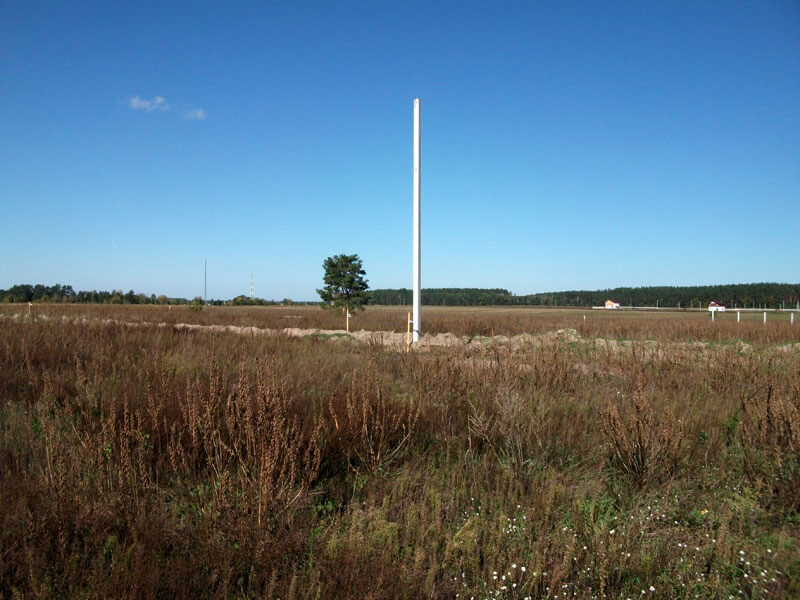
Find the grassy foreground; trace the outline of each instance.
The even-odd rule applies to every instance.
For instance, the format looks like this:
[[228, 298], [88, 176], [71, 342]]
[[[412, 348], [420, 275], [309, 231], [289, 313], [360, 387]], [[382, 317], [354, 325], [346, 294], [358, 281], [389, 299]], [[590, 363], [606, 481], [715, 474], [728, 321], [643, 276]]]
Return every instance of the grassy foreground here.
[[[800, 596], [800, 351], [784, 343], [798, 340], [791, 325], [671, 320], [608, 316], [583, 322], [581, 314], [489, 316], [489, 332], [477, 313], [452, 312], [451, 330], [472, 328], [475, 334], [538, 332], [573, 323], [580, 340], [549, 337], [547, 342], [514, 349], [490, 344], [479, 350], [442, 347], [404, 354], [369, 344], [279, 336], [247, 336], [110, 323], [0, 318], [0, 598], [755, 598]], [[591, 343], [600, 336], [634, 341], [615, 345]], [[122, 313], [107, 318], [151, 319]], [[171, 318], [163, 307], [153, 321]]]

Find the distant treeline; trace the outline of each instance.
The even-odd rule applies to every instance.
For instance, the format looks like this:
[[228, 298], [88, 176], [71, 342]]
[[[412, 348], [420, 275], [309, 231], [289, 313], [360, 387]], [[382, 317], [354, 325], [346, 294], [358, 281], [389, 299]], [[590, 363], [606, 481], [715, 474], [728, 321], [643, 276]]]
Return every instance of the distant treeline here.
[[[522, 297], [514, 296], [506, 289], [458, 288], [422, 288], [421, 293], [421, 302], [425, 305], [458, 306], [484, 306], [517, 304], [516, 299]], [[412, 291], [404, 288], [400, 289], [383, 289], [371, 290], [371, 303], [383, 305], [412, 305]]]
[[[691, 308], [705, 307], [713, 300], [731, 307], [780, 308], [796, 308], [800, 297], [800, 284], [762, 283], [701, 286], [690, 286], [624, 287], [591, 291], [569, 291], [516, 295], [504, 289], [459, 288], [421, 289], [421, 301], [423, 305], [458, 306], [547, 306], [578, 307], [601, 306], [609, 299], [623, 306], [642, 307], [649, 306]], [[380, 289], [371, 291], [374, 304], [407, 305], [412, 304], [412, 290], [403, 289]]]
[[[204, 304], [203, 299], [198, 296], [191, 300], [184, 298], [174, 298], [161, 295], [137, 293], [132, 290], [125, 292], [121, 290], [105, 291], [75, 291], [71, 285], [63, 285], [57, 284], [50, 286], [42, 285], [20, 284], [13, 286], [6, 290], [0, 289], [0, 303], [31, 302], [79, 303], [96, 304], [158, 304], [165, 305]], [[241, 295], [229, 300], [209, 300], [208, 304], [221, 305], [263, 305], [294, 304], [291, 300], [286, 299], [280, 302], [258, 298], [252, 298]]]
[[[542, 306], [578, 307], [601, 306], [610, 299], [624, 307], [642, 307], [649, 306], [691, 308], [705, 307], [713, 300], [731, 307], [777, 308], [796, 308], [800, 299], [800, 284], [753, 283], [686, 287], [667, 286], [631, 288], [627, 287], [590, 291], [569, 291], [516, 295], [505, 289], [457, 288], [430, 288], [421, 290], [422, 305], [457, 306]], [[202, 297], [190, 299], [166, 297], [120, 290], [106, 291], [75, 291], [71, 285], [40, 285], [20, 284], [0, 291], [0, 303], [27, 302], [89, 303], [106, 304], [204, 304]], [[385, 305], [412, 305], [412, 290], [402, 289], [379, 289], [371, 291], [371, 303]], [[287, 299], [281, 301], [267, 300], [241, 295], [229, 300], [207, 300], [210, 305], [259, 305], [316, 304], [313, 302], [297, 302]]]

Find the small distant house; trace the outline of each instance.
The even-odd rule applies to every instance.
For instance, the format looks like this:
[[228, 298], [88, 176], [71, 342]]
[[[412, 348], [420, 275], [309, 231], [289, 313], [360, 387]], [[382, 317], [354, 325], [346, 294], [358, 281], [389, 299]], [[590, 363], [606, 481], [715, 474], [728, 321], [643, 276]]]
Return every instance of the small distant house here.
[[708, 307], [708, 311], [711, 312], [725, 312], [726, 308], [725, 305], [722, 304], [715, 301], [711, 301]]
[[610, 300], [606, 300], [605, 304], [605, 308], [608, 309], [618, 309], [620, 308], [620, 304], [609, 299]]

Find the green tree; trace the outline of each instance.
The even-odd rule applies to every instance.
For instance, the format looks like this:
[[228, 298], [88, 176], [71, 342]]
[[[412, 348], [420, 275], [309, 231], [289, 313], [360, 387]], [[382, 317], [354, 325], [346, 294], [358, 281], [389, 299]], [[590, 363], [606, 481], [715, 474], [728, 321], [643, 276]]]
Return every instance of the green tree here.
[[346, 328], [349, 332], [349, 321], [350, 311], [363, 309], [370, 299], [368, 291], [368, 282], [364, 277], [365, 273], [361, 260], [357, 254], [351, 255], [342, 254], [326, 258], [323, 264], [324, 273], [323, 280], [325, 287], [316, 290], [323, 302], [323, 308], [333, 309], [342, 308], [346, 314]]

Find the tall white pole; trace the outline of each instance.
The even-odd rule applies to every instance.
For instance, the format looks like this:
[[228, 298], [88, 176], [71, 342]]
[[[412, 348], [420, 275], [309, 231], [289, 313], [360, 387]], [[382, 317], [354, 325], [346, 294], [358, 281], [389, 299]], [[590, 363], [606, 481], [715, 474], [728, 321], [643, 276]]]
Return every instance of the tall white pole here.
[[419, 341], [421, 334], [420, 305], [421, 289], [421, 279], [420, 274], [421, 264], [420, 224], [421, 226], [420, 207], [421, 188], [420, 183], [420, 158], [421, 142], [420, 119], [421, 106], [420, 99], [416, 98], [414, 102], [413, 167], [413, 325], [412, 342]]

